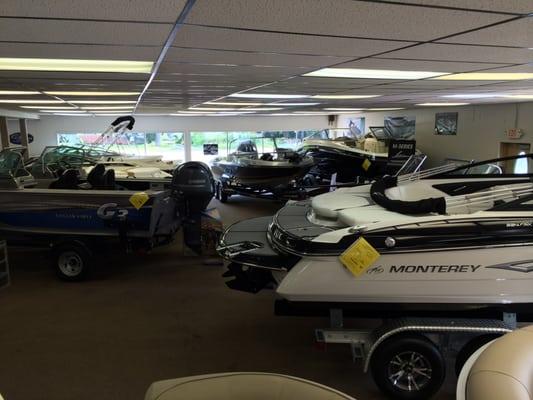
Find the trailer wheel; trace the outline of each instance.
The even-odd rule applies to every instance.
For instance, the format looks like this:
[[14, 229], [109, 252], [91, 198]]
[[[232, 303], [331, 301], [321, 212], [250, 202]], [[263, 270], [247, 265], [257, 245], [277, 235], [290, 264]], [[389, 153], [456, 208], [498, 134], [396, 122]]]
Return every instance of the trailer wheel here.
[[381, 344], [376, 350], [372, 358], [370, 367], [373, 378], [378, 387], [391, 398], [411, 400], [428, 399], [441, 387], [445, 377], [445, 362], [442, 355], [435, 344], [422, 335], [411, 334], [391, 337]]
[[222, 203], [226, 203], [228, 200], [228, 195], [224, 190], [223, 184], [220, 182], [218, 182], [216, 186], [216, 198]]
[[496, 339], [502, 335], [494, 334], [489, 334], [487, 335], [477, 336], [465, 344], [461, 349], [457, 355], [455, 361], [455, 372], [458, 377], [463, 367], [466, 362], [475, 351], [492, 340]]
[[53, 249], [53, 259], [56, 272], [59, 278], [66, 281], [80, 281], [85, 279], [88, 277], [92, 267], [93, 257], [91, 253], [86, 247], [81, 244], [72, 243], [74, 244], [63, 244], [59, 245]]

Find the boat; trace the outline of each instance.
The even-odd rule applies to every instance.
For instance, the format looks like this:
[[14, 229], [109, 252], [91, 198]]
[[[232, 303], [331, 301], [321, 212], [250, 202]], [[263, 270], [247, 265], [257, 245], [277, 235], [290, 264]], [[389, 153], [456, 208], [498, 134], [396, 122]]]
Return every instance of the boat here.
[[365, 135], [358, 136], [350, 129], [328, 129], [320, 131], [304, 140], [299, 152], [313, 157], [317, 163], [309, 173], [316, 179], [330, 181], [333, 174], [336, 174], [336, 182], [364, 182], [386, 174], [392, 175], [396, 173], [406, 160], [415, 153], [415, 142], [408, 140], [398, 141], [398, 145], [403, 147], [400, 151], [394, 152], [394, 160], [389, 153], [389, 145], [395, 140], [384, 127], [369, 127], [370, 132]]
[[171, 160], [173, 161], [163, 160], [162, 155], [148, 155], [128, 154], [122, 145], [129, 143], [130, 139], [126, 135], [127, 130], [131, 131], [135, 123], [135, 118], [131, 116], [123, 116], [114, 120], [105, 131], [101, 133], [97, 139], [91, 144], [81, 146], [86, 152], [88, 157], [99, 163], [117, 166], [123, 165], [135, 167], [151, 168], [158, 169], [171, 174], [174, 169], [183, 161], [180, 160]]
[[219, 157], [214, 159], [211, 164], [211, 169], [217, 182], [217, 198], [224, 202], [233, 194], [238, 194], [261, 197], [270, 195], [277, 197], [298, 190], [295, 183], [306, 175], [315, 162], [311, 157], [300, 154], [290, 149], [282, 148], [277, 146], [275, 137], [271, 137], [273, 144], [273, 151], [269, 152], [259, 153], [255, 141], [264, 138], [256, 138], [252, 140], [243, 140], [239, 142], [236, 151], [232, 152], [226, 157]]
[[[532, 174], [513, 174], [514, 164], [529, 161], [529, 172], [533, 155], [527, 154], [460, 166], [448, 165], [397, 177], [385, 177], [371, 184], [339, 189], [304, 201], [287, 204], [274, 216], [242, 221], [228, 228], [221, 238], [220, 254], [229, 261], [227, 276], [233, 279], [227, 283], [231, 288], [254, 292], [273, 285], [279, 298], [276, 305], [278, 313], [291, 315], [300, 313], [325, 314], [332, 308], [339, 308], [358, 317], [369, 316], [379, 318], [402, 315], [501, 315], [502, 310], [527, 315], [533, 304], [533, 245], [533, 193]], [[375, 252], [378, 260], [366, 264], [359, 275], [354, 275], [340, 256], [351, 255], [352, 247], [362, 237]]]
[[65, 169], [62, 175], [43, 188], [43, 182], [33, 178], [32, 174], [24, 167], [22, 153], [5, 148], [0, 153], [0, 236], [8, 238], [8, 244], [50, 248], [54, 254], [58, 274], [65, 280], [79, 280], [85, 276], [94, 255], [111, 246], [121, 247], [129, 251], [136, 249], [148, 249], [171, 242], [178, 229], [186, 224], [194, 223], [199, 224], [198, 214], [204, 209], [213, 196], [214, 186], [211, 173], [205, 164], [192, 162], [183, 164], [175, 170], [169, 189], [126, 190], [113, 182], [113, 170], [105, 171], [103, 167], [98, 168], [102, 175], [89, 178], [87, 183], [78, 181], [78, 169], [69, 169], [70, 165], [62, 164]]

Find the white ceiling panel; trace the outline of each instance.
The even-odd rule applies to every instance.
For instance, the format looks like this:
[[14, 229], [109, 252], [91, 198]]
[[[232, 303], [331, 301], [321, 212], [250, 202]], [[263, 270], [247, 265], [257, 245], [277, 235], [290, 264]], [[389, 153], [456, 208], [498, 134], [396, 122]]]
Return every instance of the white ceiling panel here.
[[[187, 18], [186, 23], [293, 32], [303, 32], [315, 34], [351, 36], [421, 41], [433, 39], [497, 22], [506, 19], [503, 15], [431, 8], [417, 7], [349, 0], [205, 0], [198, 0]], [[442, 20], [446, 23], [435, 23]]]
[[533, 51], [526, 49], [520, 49], [496, 47], [461, 45], [437, 44], [425, 44], [402, 50], [395, 51], [387, 54], [388, 58], [416, 59], [423, 60], [440, 60], [460, 62], [478, 62], [518, 64], [532, 62], [533, 60]]
[[4, 57], [45, 58], [60, 58], [83, 59], [109, 59], [111, 55], [114, 60], [130, 60], [155, 61], [160, 53], [160, 46], [133, 47], [129, 46], [91, 45], [70, 44], [70, 45], [61, 44], [35, 43], [0, 43], [0, 54]]
[[469, 1], [461, 0], [399, 0], [403, 3], [436, 6], [453, 7], [489, 11], [509, 13], [527, 14], [533, 12], [533, 5], [531, 0], [467, 0]]
[[233, 50], [263, 52], [301, 54], [347, 57], [362, 57], [400, 48], [409, 44], [409, 42], [403, 42], [363, 39], [319, 37], [291, 34], [260, 32], [234, 30], [226, 29], [185, 25], [179, 30], [173, 45], [180, 47]]
[[258, 77], [259, 79], [263, 77], [268, 77], [274, 80], [300, 74], [310, 71], [310, 68], [287, 67], [271, 67], [249, 66], [234, 66], [223, 64], [218, 65], [206, 64], [186, 64], [163, 62], [160, 67], [159, 72], [165, 74], [176, 72], [179, 73], [187, 73], [191, 72], [200, 73], [221, 73], [239, 76], [242, 77]]
[[10, 16], [40, 18], [61, 18], [84, 19], [120, 20], [127, 21], [152, 21], [174, 23], [187, 0], [173, 0], [157, 1], [135, 0], [52, 0], [2, 0], [0, 11], [0, 16]]
[[[136, 45], [162, 45], [166, 39], [173, 25], [168, 24], [145, 24], [121, 22], [120, 23], [85, 21], [28, 20], [20, 19], [3, 19], [0, 24], [0, 37], [2, 41], [27, 42], [72, 43], [107, 44]], [[64, 58], [69, 58], [67, 53]]]
[[449, 62], [410, 60], [387, 59], [377, 58], [367, 58], [360, 60], [346, 63], [336, 66], [339, 68], [358, 68], [399, 70], [416, 71], [456, 72], [465, 72], [483, 69], [501, 67], [500, 64], [471, 63]]
[[533, 18], [521, 18], [521, 19], [472, 32], [452, 37], [443, 41], [453, 43], [478, 44], [504, 46], [526, 47], [525, 48], [533, 47]]
[[123, 80], [130, 81], [147, 81], [150, 74], [124, 73], [103, 73], [95, 72], [91, 73], [85, 72], [78, 72], [32, 71], [0, 71], [0, 76], [7, 79], [17, 80], [22, 80], [26, 79], [31, 80], [48, 80], [52, 82], [56, 80], [60, 81], [69, 80], [76, 81], [89, 80], [101, 82], [102, 81], [110, 81], [110, 82]]
[[320, 67], [347, 61], [352, 57], [315, 56], [278, 54], [266, 53], [260, 53], [229, 51], [179, 48], [174, 47], [170, 48], [165, 59], [168, 62], [183, 62], [198, 63], [219, 64], [256, 65], [283, 66]]

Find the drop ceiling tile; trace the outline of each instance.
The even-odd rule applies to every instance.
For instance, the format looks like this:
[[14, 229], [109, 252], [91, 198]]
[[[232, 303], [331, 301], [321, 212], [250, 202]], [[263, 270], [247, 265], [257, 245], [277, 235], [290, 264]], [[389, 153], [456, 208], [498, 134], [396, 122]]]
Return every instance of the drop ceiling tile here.
[[261, 53], [197, 49], [180, 48], [172, 47], [168, 52], [165, 61], [170, 62], [185, 62], [196, 63], [219, 64], [258, 65], [283, 66], [322, 67], [350, 60], [352, 57], [317, 56], [303, 55], [289, 55], [283, 54]]
[[250, 66], [235, 66], [223, 64], [219, 65], [201, 64], [186, 64], [163, 62], [160, 67], [159, 71], [163, 74], [167, 74], [175, 72], [182, 73], [194, 72], [211, 73], [223, 73], [245, 78], [248, 77], [266, 78], [274, 80], [295, 75], [298, 75], [310, 71], [310, 68], [286, 67], [272, 67]]
[[3, 0], [0, 10], [0, 16], [11, 16], [41, 18], [62, 18], [85, 19], [120, 20], [129, 21], [153, 21], [174, 23], [186, 2], [186, 0], [149, 1], [143, 0], [93, 0], [89, 1], [83, 0], [49, 0], [45, 1], [39, 0]]
[[109, 59], [111, 54], [114, 60], [126, 60], [155, 61], [160, 53], [160, 46], [133, 47], [129, 46], [119, 46], [67, 44], [27, 43], [0, 43], [0, 54], [4, 57], [49, 58], [95, 59]]
[[[317, 34], [336, 35], [421, 41], [434, 39], [458, 32], [464, 31], [504, 20], [505, 16], [494, 14], [419, 7], [408, 7], [400, 5], [348, 0], [293, 0], [289, 2], [285, 0], [198, 0], [187, 18], [186, 23], [257, 29], [264, 29], [291, 32], [301, 32]], [[425, 23], [428, 21], [447, 21], [444, 23]]]
[[533, 47], [533, 18], [521, 18], [523, 19], [513, 21], [472, 32], [448, 38], [443, 41], [449, 43], [480, 44], [487, 45], [525, 47], [526, 48]]
[[441, 44], [436, 43], [432, 44], [425, 44], [401, 50], [391, 52], [386, 55], [387, 58], [416, 59], [423, 60], [433, 60], [437, 61], [441, 60], [459, 62], [476, 62], [499, 63], [509, 64], [518, 63], [527, 63], [533, 61], [533, 51], [526, 49], [519, 49], [496, 47], [461, 45]]
[[529, 0], [515, 0], [511, 1], [507, 0], [469, 0], [466, 2], [463, 0], [400, 0], [400, 2], [408, 4], [415, 4], [435, 6], [454, 7], [488, 11], [510, 13], [527, 14], [533, 12], [533, 3]]
[[343, 68], [359, 68], [400, 70], [423, 71], [448, 72], [468, 72], [483, 69], [500, 67], [500, 64], [471, 63], [449, 62], [410, 60], [403, 60], [384, 58], [368, 58], [339, 65], [336, 67]]
[[[136, 45], [162, 45], [172, 28], [172, 24], [148, 24], [119, 22], [69, 21], [45, 20], [3, 19], [0, 25], [0, 37], [3, 42], [9, 42], [68, 43], [107, 44]], [[64, 58], [68, 58], [68, 52], [65, 52]]]
[[191, 26], [185, 25], [179, 30], [173, 46], [195, 48], [237, 50], [244, 51], [265, 52], [347, 57], [362, 57], [395, 49], [408, 45], [410, 42], [401, 42], [364, 39], [340, 38], [319, 37], [291, 34], [260, 32], [234, 30], [199, 26]]

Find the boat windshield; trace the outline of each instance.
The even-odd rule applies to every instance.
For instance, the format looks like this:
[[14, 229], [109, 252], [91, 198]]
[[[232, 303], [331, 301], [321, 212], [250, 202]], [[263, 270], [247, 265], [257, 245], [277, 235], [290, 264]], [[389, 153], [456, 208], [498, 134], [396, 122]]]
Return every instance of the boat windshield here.
[[328, 139], [333, 140], [352, 139], [350, 140], [359, 139], [365, 135], [356, 130], [347, 128], [345, 129], [340, 128], [336, 129], [327, 129], [319, 130], [314, 133], [305, 139], [319, 139], [326, 140]]
[[533, 154], [518, 154], [518, 155], [480, 162], [454, 159], [448, 159], [446, 164], [449, 164], [451, 169], [444, 175], [450, 175], [454, 176], [461, 175], [484, 175], [488, 174], [495, 175], [533, 175]]
[[16, 151], [9, 149], [5, 149], [0, 152], [0, 176], [18, 177], [28, 175], [28, 173], [24, 167], [23, 157], [21, 152]]
[[84, 149], [82, 148], [66, 146], [47, 146], [32, 166], [31, 174], [37, 177], [47, 177], [52, 178], [57, 177], [58, 171], [68, 169], [79, 169], [88, 164], [93, 164], [88, 158]]

